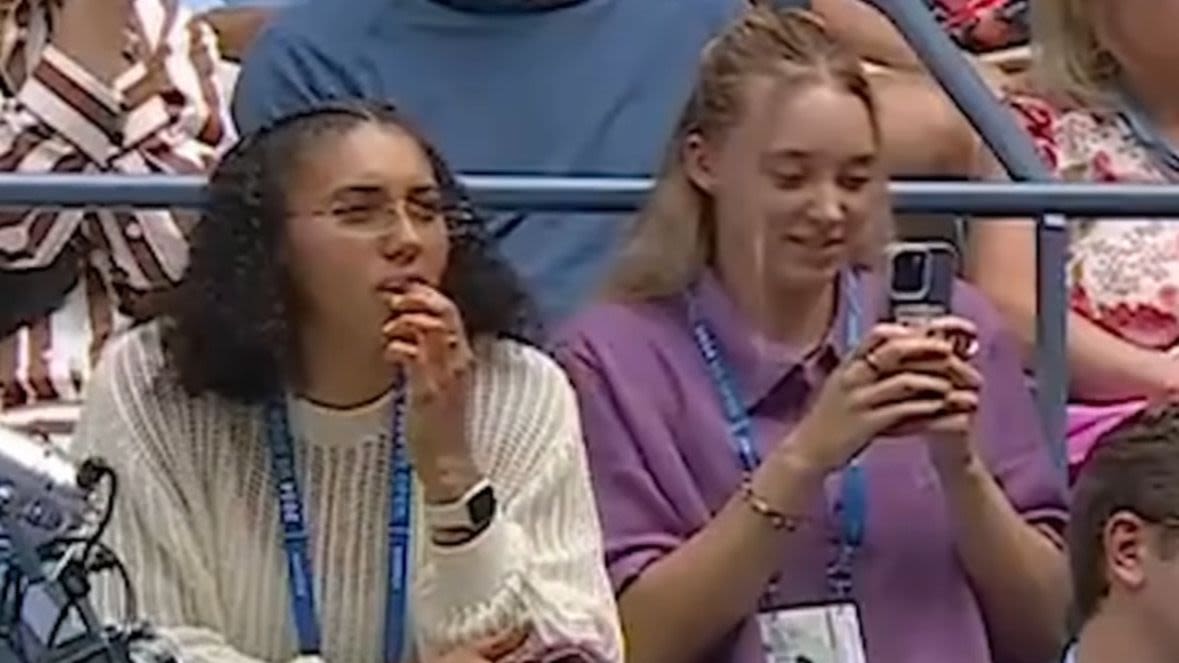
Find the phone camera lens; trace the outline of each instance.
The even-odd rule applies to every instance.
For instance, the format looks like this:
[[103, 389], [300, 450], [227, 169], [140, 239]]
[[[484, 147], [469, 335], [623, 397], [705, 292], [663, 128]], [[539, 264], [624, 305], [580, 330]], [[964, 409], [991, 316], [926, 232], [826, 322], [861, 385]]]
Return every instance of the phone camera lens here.
[[894, 256], [893, 261], [892, 290], [897, 293], [918, 293], [924, 290], [926, 283], [926, 272], [928, 255], [924, 252], [916, 251], [902, 251]]

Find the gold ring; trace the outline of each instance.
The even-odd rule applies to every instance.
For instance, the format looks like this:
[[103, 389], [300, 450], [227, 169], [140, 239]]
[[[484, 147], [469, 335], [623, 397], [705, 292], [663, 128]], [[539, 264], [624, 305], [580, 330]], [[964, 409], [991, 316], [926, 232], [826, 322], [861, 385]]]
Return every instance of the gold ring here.
[[873, 358], [870, 353], [866, 353], [860, 357], [873, 373], [875, 377], [879, 378], [882, 374], [882, 370]]

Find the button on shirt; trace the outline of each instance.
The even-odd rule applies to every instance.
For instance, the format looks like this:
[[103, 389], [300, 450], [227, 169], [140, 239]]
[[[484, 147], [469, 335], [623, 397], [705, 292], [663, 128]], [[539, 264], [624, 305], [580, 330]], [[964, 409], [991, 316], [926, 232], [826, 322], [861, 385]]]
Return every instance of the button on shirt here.
[[[642, 303], [597, 305], [569, 323], [556, 348], [578, 391], [591, 465], [606, 537], [607, 563], [617, 592], [704, 527], [737, 491], [742, 476], [715, 390], [693, 339], [683, 296]], [[873, 663], [988, 663], [992, 661], [981, 611], [955, 552], [950, 516], [922, 437], [878, 439], [863, 456], [868, 495], [865, 543], [854, 563], [854, 596], [862, 611], [868, 657]], [[1050, 459], [1015, 347], [991, 308], [976, 291], [961, 283], [955, 292], [954, 311], [978, 325], [980, 348], [976, 363], [986, 379], [978, 420], [979, 451], [1013, 504], [1026, 520], [1062, 531], [1066, 519], [1065, 484]], [[805, 416], [807, 404], [846, 350], [840, 333], [849, 311], [841, 304], [825, 344], [810, 356], [758, 336], [715, 279], [706, 276], [695, 290], [700, 314], [714, 331], [752, 421], [759, 453], [764, 457]], [[778, 590], [772, 599], [780, 606], [827, 600], [825, 568], [836, 552], [839, 524], [830, 512], [840, 483], [835, 473], [810, 508], [808, 523], [795, 533], [788, 553], [784, 549]], [[764, 662], [755, 620], [747, 619], [701, 661]], [[865, 273], [859, 287], [864, 330], [880, 316], [884, 283]]]

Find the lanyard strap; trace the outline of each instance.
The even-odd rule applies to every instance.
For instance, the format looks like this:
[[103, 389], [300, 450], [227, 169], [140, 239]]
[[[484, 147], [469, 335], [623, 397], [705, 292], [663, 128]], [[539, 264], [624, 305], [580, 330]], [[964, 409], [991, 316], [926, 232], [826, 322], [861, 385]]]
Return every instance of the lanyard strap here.
[[[294, 445], [286, 405], [282, 399], [273, 399], [266, 407], [267, 436], [276, 493], [279, 503], [283, 546], [287, 559], [291, 607], [302, 655], [318, 655], [322, 653], [322, 636], [317, 614], [306, 513], [295, 467]], [[410, 554], [412, 497], [412, 472], [406, 450], [404, 391], [399, 390], [395, 399], [392, 421], [393, 446], [390, 455], [391, 477], [390, 508], [387, 534], [389, 547], [384, 642], [384, 663], [398, 663], [405, 652], [405, 620], [408, 598], [408, 567]]]
[[[694, 339], [721, 404], [731, 442], [744, 474], [749, 475], [762, 463], [754, 442], [752, 421], [738, 394], [733, 376], [722, 354], [715, 334], [698, 312], [695, 297], [688, 296], [688, 309]], [[841, 474], [839, 503], [836, 509], [839, 520], [839, 552], [827, 570], [831, 592], [839, 599], [850, 598], [852, 584], [852, 565], [856, 552], [863, 542], [866, 528], [867, 500], [866, 482], [862, 466], [858, 459], [854, 459]], [[842, 297], [847, 307], [844, 332], [845, 352], [852, 352], [859, 344], [861, 334], [858, 279], [849, 271], [842, 280], [843, 293]]]
[[1123, 88], [1121, 95], [1121, 104], [1120, 115], [1133, 135], [1147, 150], [1169, 179], [1175, 180], [1179, 175], [1179, 151], [1158, 129], [1135, 96]]
[[1066, 651], [1063, 663], [1077, 663], [1077, 646], [1074, 642]]

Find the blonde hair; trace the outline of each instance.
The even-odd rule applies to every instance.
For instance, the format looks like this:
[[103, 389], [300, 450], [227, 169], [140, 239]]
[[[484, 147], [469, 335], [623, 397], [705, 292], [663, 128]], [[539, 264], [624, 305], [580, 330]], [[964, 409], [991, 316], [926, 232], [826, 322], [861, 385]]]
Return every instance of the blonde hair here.
[[[672, 140], [653, 191], [639, 214], [618, 265], [607, 285], [606, 296], [621, 299], [646, 299], [671, 295], [686, 289], [712, 260], [715, 238], [715, 225], [709, 197], [695, 186], [684, 169], [681, 155], [686, 140], [694, 134], [715, 141], [743, 119], [744, 84], [755, 74], [783, 78], [796, 90], [815, 84], [833, 85], [854, 95], [866, 104], [878, 137], [876, 107], [868, 79], [856, 55], [835, 40], [814, 13], [795, 9], [781, 11], [757, 4], [719, 35], [705, 49], [698, 73], [698, 80]], [[875, 237], [871, 243], [882, 245], [882, 238]]]
[[1090, 9], [1090, 0], [1038, 0], [1031, 3], [1031, 14], [1034, 52], [1033, 77], [1039, 89], [1061, 102], [1075, 102], [1091, 107], [1111, 104], [1112, 86], [1120, 68], [1112, 53], [1102, 45], [1097, 33], [1095, 20]]

